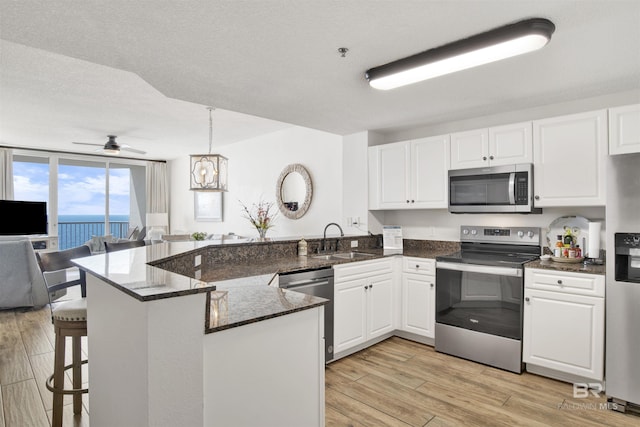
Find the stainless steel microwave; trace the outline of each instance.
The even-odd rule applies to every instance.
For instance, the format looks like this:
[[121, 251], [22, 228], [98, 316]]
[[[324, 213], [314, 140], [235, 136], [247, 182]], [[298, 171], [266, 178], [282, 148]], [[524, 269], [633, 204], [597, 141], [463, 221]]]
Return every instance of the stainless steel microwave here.
[[453, 213], [541, 213], [541, 209], [533, 208], [533, 164], [515, 164], [511, 165], [457, 170], [450, 170], [448, 175], [449, 191], [449, 211]]

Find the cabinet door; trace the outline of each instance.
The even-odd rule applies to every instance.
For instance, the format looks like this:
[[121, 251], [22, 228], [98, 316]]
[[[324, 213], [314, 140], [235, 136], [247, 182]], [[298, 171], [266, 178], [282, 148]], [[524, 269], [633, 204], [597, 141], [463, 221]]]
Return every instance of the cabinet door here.
[[604, 298], [575, 295], [529, 289], [525, 289], [523, 345], [523, 362], [597, 380], [602, 380], [604, 367]]
[[491, 166], [508, 165], [522, 163], [533, 163], [532, 134], [532, 126], [531, 122], [525, 122], [514, 124], [489, 128], [489, 162]]
[[541, 120], [533, 122], [534, 176], [534, 203], [536, 207], [567, 206], [603, 206], [605, 202], [605, 171], [607, 151], [607, 118], [605, 109], [598, 111]]
[[367, 290], [365, 290], [365, 280], [359, 279], [335, 284], [334, 291], [334, 353], [341, 352], [361, 343], [366, 340], [366, 308]]
[[367, 306], [368, 304], [367, 317], [367, 339], [371, 339], [392, 331], [394, 328], [394, 300], [393, 275], [387, 274], [366, 279], [369, 287], [367, 291], [368, 295]]
[[451, 142], [450, 169], [462, 169], [489, 166], [488, 157], [488, 129], [477, 130], [455, 133], [451, 134]]
[[626, 106], [609, 109], [609, 154], [613, 155], [631, 153], [640, 153], [640, 104]]
[[435, 277], [410, 273], [403, 273], [402, 280], [402, 330], [434, 339], [435, 307]]
[[410, 208], [448, 208], [448, 185], [447, 174], [449, 162], [449, 135], [440, 136], [419, 139], [411, 142], [410, 187], [411, 191]]
[[378, 150], [378, 169], [379, 173], [378, 182], [378, 204], [380, 209], [399, 208], [407, 207], [410, 199], [408, 192], [408, 185], [410, 146], [408, 142], [400, 142], [398, 143], [386, 144], [376, 147]]

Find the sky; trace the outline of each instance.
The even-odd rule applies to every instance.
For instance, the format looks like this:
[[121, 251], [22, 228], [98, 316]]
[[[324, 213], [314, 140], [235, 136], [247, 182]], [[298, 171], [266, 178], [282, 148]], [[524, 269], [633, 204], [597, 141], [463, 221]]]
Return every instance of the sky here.
[[[105, 167], [70, 166], [60, 164], [58, 172], [58, 215], [104, 215], [106, 194], [105, 181]], [[14, 183], [14, 199], [30, 201], [48, 201], [49, 175], [49, 165], [45, 163], [33, 163], [14, 161], [13, 165]], [[110, 215], [130, 215], [130, 202], [129, 198], [130, 186], [130, 173], [128, 168], [110, 169]]]

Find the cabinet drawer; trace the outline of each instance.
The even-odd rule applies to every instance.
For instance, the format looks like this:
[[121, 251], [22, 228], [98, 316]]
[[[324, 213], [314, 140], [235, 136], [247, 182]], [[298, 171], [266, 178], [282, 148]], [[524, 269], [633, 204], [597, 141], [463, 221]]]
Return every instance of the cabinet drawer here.
[[525, 288], [559, 292], [581, 295], [591, 296], [604, 297], [605, 293], [605, 283], [604, 276], [584, 273], [575, 273], [549, 270], [539, 269], [525, 269]]
[[386, 258], [367, 261], [361, 261], [344, 264], [334, 265], [334, 277], [335, 281], [348, 280], [384, 274], [393, 272], [393, 258]]
[[435, 260], [431, 259], [408, 257], [403, 257], [403, 272], [427, 275], [435, 275]]

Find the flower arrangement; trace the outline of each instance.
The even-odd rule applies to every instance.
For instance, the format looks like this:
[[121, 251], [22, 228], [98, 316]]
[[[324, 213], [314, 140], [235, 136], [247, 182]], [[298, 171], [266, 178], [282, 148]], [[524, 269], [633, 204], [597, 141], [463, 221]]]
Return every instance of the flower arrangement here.
[[250, 209], [241, 202], [240, 203], [244, 211], [244, 217], [255, 227], [259, 234], [260, 238], [264, 239], [266, 235], [267, 230], [274, 226], [273, 220], [277, 217], [277, 212], [271, 212], [275, 205], [275, 202], [268, 202], [261, 200], [257, 203], [254, 203]]

